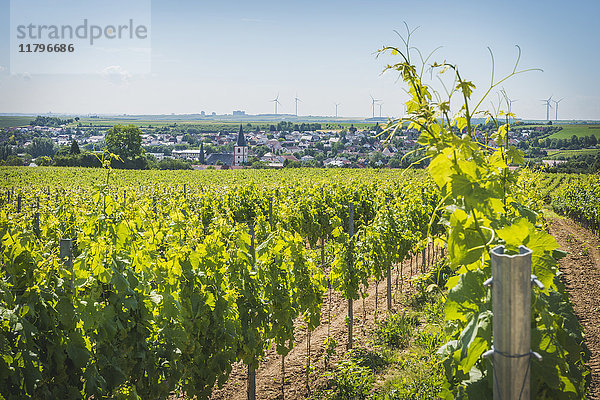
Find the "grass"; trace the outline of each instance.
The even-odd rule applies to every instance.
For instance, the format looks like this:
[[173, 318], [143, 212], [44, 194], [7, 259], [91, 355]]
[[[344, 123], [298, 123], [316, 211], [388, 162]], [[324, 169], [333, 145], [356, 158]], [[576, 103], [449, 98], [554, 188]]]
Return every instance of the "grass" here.
[[36, 118], [29, 116], [0, 116], [0, 128], [18, 127], [25, 126], [29, 125], [31, 121]]
[[[344, 360], [337, 364], [335, 370], [328, 372], [329, 382], [327, 389], [316, 391], [311, 399], [332, 400], [366, 399], [379, 400], [412, 399], [419, 400], [438, 398], [445, 381], [444, 370], [436, 351], [447, 339], [444, 332], [443, 296], [438, 293], [428, 293], [424, 295], [404, 295], [400, 302], [404, 306], [395, 313], [388, 313], [372, 332], [367, 348], [356, 348], [346, 353]], [[415, 298], [420, 303], [416, 307]]]
[[593, 125], [581, 124], [571, 124], [567, 125], [560, 125], [563, 129], [553, 134], [549, 137], [553, 139], [570, 139], [574, 135], [578, 137], [582, 137], [594, 135], [600, 139], [600, 125], [598, 124]]

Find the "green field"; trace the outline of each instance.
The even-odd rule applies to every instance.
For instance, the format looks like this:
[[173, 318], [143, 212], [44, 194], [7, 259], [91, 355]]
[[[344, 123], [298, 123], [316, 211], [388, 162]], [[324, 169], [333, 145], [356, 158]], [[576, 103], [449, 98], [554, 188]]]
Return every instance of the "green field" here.
[[569, 125], [564, 125], [562, 130], [550, 136], [550, 138], [557, 139], [570, 139], [574, 135], [578, 137], [582, 137], [595, 135], [598, 138], [600, 138], [600, 125], [598, 124], [594, 125], [573, 124]]
[[[562, 128], [560, 131], [549, 136], [549, 138], [556, 139], [570, 139], [574, 135], [578, 137], [581, 137], [593, 135], [600, 139], [600, 124], [558, 124], [554, 126], [558, 126]], [[532, 129], [538, 127], [544, 127], [548, 125], [544, 124], [527, 124], [523, 125], [515, 126], [515, 128], [523, 129]]]
[[29, 124], [34, 118], [30, 116], [0, 116], [0, 128], [17, 127], [29, 125]]
[[581, 149], [579, 150], [549, 150], [548, 153], [547, 159], [557, 159], [561, 157], [567, 158], [571, 158], [576, 156], [592, 154], [596, 154], [600, 153], [600, 149]]
[[[205, 120], [163, 119], [135, 118], [134, 117], [125, 117], [121, 118], [81, 118], [79, 122], [86, 126], [91, 126], [103, 128], [108, 128], [118, 124], [132, 124], [141, 127], [166, 127], [183, 126], [191, 128], [196, 128], [200, 130], [207, 129], [207, 130], [232, 131], [237, 129], [240, 124], [244, 126], [250, 124], [254, 129], [257, 125], [263, 129], [267, 129], [271, 125], [277, 125], [278, 121], [227, 121]], [[322, 122], [321, 122], [321, 129], [346, 129], [353, 125], [359, 129], [368, 129], [373, 127], [375, 123]], [[308, 123], [315, 123], [315, 121], [291, 121], [295, 124]], [[76, 123], [71, 126], [76, 126]]]
[[[252, 121], [248, 120], [238, 121], [194, 119], [189, 119], [166, 116], [125, 116], [121, 117], [103, 117], [97, 118], [81, 117], [79, 121], [68, 125], [68, 127], [75, 128], [80, 123], [84, 126], [90, 127], [109, 128], [118, 124], [131, 124], [145, 128], [152, 126], [153, 128], [182, 126], [201, 130], [216, 131], [232, 131], [237, 130], [240, 124], [245, 125], [250, 124], [254, 130], [257, 126], [261, 129], [268, 129], [270, 125], [276, 125], [281, 120], [264, 121]], [[282, 120], [296, 124], [307, 123], [320, 123], [322, 129], [346, 129], [353, 125], [359, 129], [372, 129], [376, 122], [345, 122], [329, 121], [321, 122], [309, 117], [305, 120], [291, 121], [287, 118], [282, 118]], [[32, 116], [0, 116], [0, 128], [17, 127], [29, 125], [31, 121], [36, 118]], [[58, 117], [62, 119], [73, 118], [75, 117]]]

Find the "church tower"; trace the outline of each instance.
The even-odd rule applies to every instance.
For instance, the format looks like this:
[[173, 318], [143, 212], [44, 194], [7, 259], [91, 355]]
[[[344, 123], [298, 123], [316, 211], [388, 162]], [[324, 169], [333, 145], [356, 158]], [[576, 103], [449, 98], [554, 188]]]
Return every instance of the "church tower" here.
[[240, 127], [238, 135], [236, 144], [234, 147], [234, 161], [233, 165], [239, 166], [248, 161], [248, 148], [243, 132], [242, 126], [240, 123]]

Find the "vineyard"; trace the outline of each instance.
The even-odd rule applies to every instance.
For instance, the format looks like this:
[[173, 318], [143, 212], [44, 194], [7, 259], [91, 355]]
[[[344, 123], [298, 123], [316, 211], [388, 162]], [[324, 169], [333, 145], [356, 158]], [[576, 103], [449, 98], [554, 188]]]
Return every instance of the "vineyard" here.
[[[550, 233], [544, 207], [551, 206], [598, 232], [599, 177], [548, 176], [523, 169], [523, 153], [508, 143], [512, 114], [480, 111], [484, 97], [508, 78], [520, 73], [517, 62], [507, 78], [494, 79], [479, 104], [470, 101], [475, 85], [461, 77], [457, 66], [447, 63], [416, 66], [410, 60], [416, 54], [406, 38], [404, 48], [387, 47], [379, 51], [401, 59], [386, 68], [395, 71], [408, 88], [407, 117], [390, 121], [384, 133], [392, 136], [404, 126], [421, 131], [418, 142], [427, 161], [427, 171], [332, 170], [159, 172], [155, 171], [113, 171], [105, 158], [106, 169], [1, 168], [0, 231], [2, 253], [0, 277], [0, 399], [77, 399], [288, 398], [291, 390], [296, 398], [359, 399], [389, 399], [418, 398], [473, 399], [498, 398], [497, 360], [525, 359], [524, 380], [517, 392], [543, 399], [580, 399], [586, 396], [592, 380], [587, 342], [557, 265], [566, 255]], [[493, 324], [496, 314], [491, 285], [504, 285], [498, 276], [492, 277], [492, 252], [499, 249], [510, 259], [527, 250], [531, 260], [525, 281], [527, 304], [528, 352], [507, 352], [500, 348]], [[257, 393], [257, 381], [275, 355], [282, 370], [274, 378], [271, 363], [267, 379], [280, 380], [280, 395]], [[286, 389], [286, 372], [293, 367], [296, 386], [299, 336], [306, 347], [303, 371], [307, 390]], [[430, 72], [453, 74], [454, 84], [445, 100], [423, 81]], [[471, 119], [483, 115], [496, 126], [491, 146], [478, 142]], [[394, 364], [407, 376], [396, 376], [395, 381], [375, 382], [387, 365]], [[317, 370], [310, 350], [317, 346], [325, 367]], [[465, 102], [455, 115], [450, 115], [452, 94]], [[372, 327], [366, 325], [367, 301], [373, 308]], [[340, 320], [344, 327], [344, 350], [338, 348]], [[363, 340], [371, 333], [382, 346]], [[359, 319], [361, 334], [360, 346], [355, 346]], [[311, 343], [312, 332], [318, 333], [319, 343]], [[327, 381], [319, 387], [315, 383], [322, 376]]]
[[[1, 196], [2, 274], [2, 396], [7, 399], [31, 396], [38, 398], [166, 398], [177, 390], [189, 397], [208, 398], [215, 387], [225, 382], [234, 363], [242, 361], [251, 380], [260, 360], [272, 346], [284, 361], [301, 329], [303, 335], [330, 321], [322, 320], [328, 306], [324, 299], [328, 290], [338, 291], [351, 307], [371, 286], [386, 280], [393, 269], [419, 254], [435, 239], [443, 244], [443, 225], [438, 224], [440, 193], [433, 181], [420, 172], [337, 172], [310, 170], [294, 176], [254, 171], [232, 171], [212, 176], [187, 172], [188, 184], [169, 185], [161, 179], [162, 172], [148, 172], [146, 177], [132, 172], [41, 168], [32, 173], [17, 168], [1, 170], [7, 184]], [[536, 175], [523, 174], [514, 195], [527, 197]], [[70, 252], [61, 254], [61, 239], [72, 239]], [[448, 268], [446, 262], [432, 266], [433, 275]], [[397, 296], [398, 281], [389, 295]], [[353, 335], [350, 318], [347, 335]]]
[[[47, 177], [19, 192], [5, 191], [2, 197], [3, 273], [2, 278], [3, 348], [9, 349], [1, 365], [6, 399], [23, 397], [98, 398], [134, 393], [142, 398], [165, 398], [177, 388], [190, 397], [207, 398], [216, 382], [224, 382], [234, 362], [242, 360], [251, 373], [272, 343], [282, 357], [288, 354], [295, 332], [294, 321], [300, 316], [311, 331], [319, 325], [327, 281], [349, 301], [358, 300], [371, 279], [383, 280], [391, 267], [426, 246], [427, 229], [439, 196], [433, 184], [421, 174], [411, 179], [398, 175], [395, 180], [348, 180], [322, 176], [328, 183], [305, 184], [288, 180], [287, 185], [261, 189], [252, 183], [236, 185], [239, 174], [228, 175], [232, 186], [211, 184], [209, 178], [204, 185], [163, 186], [146, 189], [141, 179], [136, 187], [115, 185], [109, 171], [105, 171], [105, 183], [86, 188], [64, 187], [58, 190], [45, 186], [57, 170], [47, 169]], [[72, 254], [61, 260], [61, 239], [72, 238]], [[27, 179], [32, 177], [13, 176], [6, 180]], [[9, 177], [15, 170], [3, 170]]]
[[552, 194], [552, 206], [557, 212], [567, 215], [600, 236], [600, 175], [596, 175], [584, 176], [575, 178], [560, 186], [559, 190]]

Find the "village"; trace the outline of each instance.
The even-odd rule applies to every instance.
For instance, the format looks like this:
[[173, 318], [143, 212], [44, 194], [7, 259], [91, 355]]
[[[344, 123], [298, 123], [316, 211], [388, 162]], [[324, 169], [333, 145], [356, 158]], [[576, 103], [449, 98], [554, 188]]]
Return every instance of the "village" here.
[[[238, 128], [216, 132], [203, 131], [201, 125], [192, 127], [175, 124], [161, 127], [141, 126], [141, 144], [146, 156], [156, 162], [169, 159], [183, 161], [195, 169], [216, 169], [306, 167], [343, 167], [348, 168], [383, 167], [398, 168], [405, 167], [417, 159], [404, 156], [415, 148], [419, 133], [416, 129], [402, 129], [392, 137], [377, 123], [369, 127], [358, 129], [351, 125], [342, 129], [279, 130], [271, 124], [270, 129], [249, 124], [240, 124]], [[3, 142], [11, 145], [13, 154], [24, 156], [35, 138], [51, 139], [57, 154], [69, 148], [75, 141], [82, 151], [102, 152], [107, 128], [80, 124], [74, 125], [50, 126], [36, 125], [8, 128], [1, 132]], [[509, 145], [521, 146], [535, 130], [517, 129], [509, 133]], [[487, 130], [474, 130], [477, 140], [492, 147], [497, 146]], [[240, 143], [244, 144], [244, 159], [235, 159], [234, 152], [236, 147], [240, 147]]]

